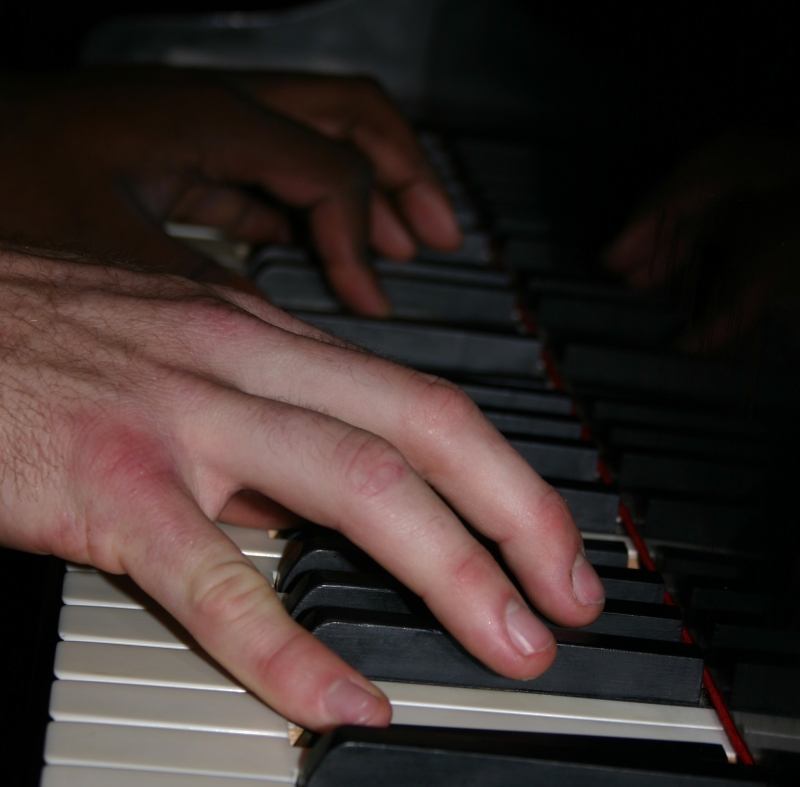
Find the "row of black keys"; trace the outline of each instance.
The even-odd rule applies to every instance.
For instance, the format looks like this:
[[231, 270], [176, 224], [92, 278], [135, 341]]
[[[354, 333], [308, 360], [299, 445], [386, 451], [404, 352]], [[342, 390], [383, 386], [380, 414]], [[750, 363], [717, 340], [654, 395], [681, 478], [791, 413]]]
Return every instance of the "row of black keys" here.
[[681, 619], [677, 608], [663, 604], [664, 583], [657, 573], [601, 565], [595, 566], [606, 588], [607, 604], [597, 622], [579, 631], [552, 626], [560, 651], [555, 663], [546, 673], [533, 681], [517, 681], [498, 675], [473, 658], [440, 625], [417, 598], [347, 540], [337, 535], [321, 535], [315, 529], [310, 536], [297, 538], [289, 545], [279, 566], [277, 588], [285, 594], [286, 608], [299, 622], [356, 669], [371, 679], [494, 689], [529, 691], [622, 700], [692, 705], [700, 703], [703, 662], [698, 647], [681, 642]]
[[395, 726], [385, 730], [354, 727], [341, 727], [319, 738], [303, 762], [298, 787], [372, 787], [378, 783], [383, 787], [501, 787], [530, 784], [539, 787], [563, 787], [567, 785], [585, 785], [589, 787], [721, 787], [765, 784], [764, 775], [758, 768], [730, 765], [720, 747], [707, 744], [683, 743], [578, 736]]

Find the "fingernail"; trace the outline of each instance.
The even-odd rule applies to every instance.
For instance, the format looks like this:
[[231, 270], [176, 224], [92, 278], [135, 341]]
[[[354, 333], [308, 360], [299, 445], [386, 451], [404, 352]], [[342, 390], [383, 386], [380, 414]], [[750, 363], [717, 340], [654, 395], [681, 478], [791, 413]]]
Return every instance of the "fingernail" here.
[[555, 641], [550, 631], [531, 613], [529, 609], [513, 597], [508, 603], [506, 609], [506, 627], [511, 640], [519, 652], [524, 656], [529, 656], [537, 652], [541, 652], [553, 646]]
[[379, 704], [380, 699], [349, 680], [343, 679], [334, 684], [329, 691], [326, 698], [326, 705], [332, 716], [341, 724], [362, 724], [368, 721], [374, 714]]
[[604, 603], [605, 597], [605, 589], [599, 577], [584, 555], [583, 549], [577, 553], [572, 570], [573, 593], [581, 605], [598, 605]]

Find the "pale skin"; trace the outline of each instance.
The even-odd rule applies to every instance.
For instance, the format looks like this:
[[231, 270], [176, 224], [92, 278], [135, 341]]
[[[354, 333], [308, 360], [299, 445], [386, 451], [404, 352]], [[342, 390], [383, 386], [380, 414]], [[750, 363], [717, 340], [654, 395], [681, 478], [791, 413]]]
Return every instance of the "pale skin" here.
[[[126, 573], [176, 617], [209, 653], [274, 709], [306, 728], [322, 730], [344, 723], [383, 725], [390, 721], [390, 705], [379, 691], [291, 620], [267, 582], [213, 523], [218, 518], [249, 527], [279, 527], [297, 515], [343, 532], [425, 600], [434, 614], [471, 653], [502, 674], [521, 679], [535, 678], [551, 664], [557, 650], [550, 631], [528, 610], [528, 599], [557, 624], [582, 627], [596, 618], [603, 606], [603, 586], [581, 553], [581, 537], [562, 498], [532, 470], [456, 386], [347, 346], [274, 308], [254, 294], [163, 273], [139, 272], [18, 249], [0, 254], [0, 543], [88, 564], [113, 573]], [[304, 202], [309, 212], [321, 211], [318, 229], [348, 241], [331, 249], [357, 249], [370, 232], [369, 199], [350, 204], [340, 191], [316, 192], [313, 167], [296, 182], [281, 169], [281, 160], [248, 148], [266, 130], [247, 136], [232, 122], [222, 130], [234, 136], [238, 158], [224, 156], [225, 144], [206, 159], [184, 155], [174, 171], [204, 163], [227, 185], [243, 176], [293, 194], [331, 194]], [[194, 262], [149, 230], [140, 236], [120, 217], [121, 246], [131, 239], [139, 267], [155, 269]], [[179, 146], [163, 141], [184, 121], [172, 114], [172, 124], [151, 124], [152, 144], [139, 147], [159, 163], [142, 182], [164, 184]], [[463, 527], [458, 515], [497, 543], [525, 592], [525, 599], [487, 552]], [[392, 219], [413, 228], [417, 183], [391, 191]], [[94, 149], [117, 152], [113, 122]], [[78, 191], [71, 205], [73, 221], [92, 195]], [[54, 206], [46, 217], [52, 230], [69, 226]], [[202, 130], [202, 118], [189, 119], [179, 137], [185, 151], [191, 125]], [[236, 189], [219, 185], [223, 204]], [[112, 238], [103, 228], [85, 238]]]

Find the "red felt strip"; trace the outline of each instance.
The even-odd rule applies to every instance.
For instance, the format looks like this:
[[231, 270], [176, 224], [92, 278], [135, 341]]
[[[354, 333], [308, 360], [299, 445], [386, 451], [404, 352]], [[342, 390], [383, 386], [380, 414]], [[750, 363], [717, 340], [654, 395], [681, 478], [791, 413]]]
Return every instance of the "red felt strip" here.
[[[709, 670], [704, 667], [703, 674], [703, 684], [706, 690], [739, 762], [748, 765], [754, 765], [754, 759], [745, 742], [738, 730], [727, 706]], [[638, 553], [640, 562], [646, 569], [656, 571], [656, 566], [627, 506], [621, 502], [619, 510], [619, 516]], [[546, 370], [556, 390], [564, 390], [564, 382], [547, 349], [542, 349], [542, 360]], [[598, 473], [603, 482], [610, 485], [614, 483], [606, 464], [601, 459], [598, 463]], [[684, 626], [682, 633], [682, 641], [689, 644], [695, 644], [692, 636]], [[665, 604], [676, 605], [668, 591], [665, 590], [664, 598]], [[588, 427], [584, 433], [589, 436]]]

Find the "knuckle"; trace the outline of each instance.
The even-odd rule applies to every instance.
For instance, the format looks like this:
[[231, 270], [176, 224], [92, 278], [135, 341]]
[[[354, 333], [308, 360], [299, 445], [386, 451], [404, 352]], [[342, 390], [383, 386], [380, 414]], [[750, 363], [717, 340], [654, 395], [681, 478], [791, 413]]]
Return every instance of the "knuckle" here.
[[414, 409], [411, 415], [411, 427], [422, 430], [426, 436], [434, 438], [438, 441], [447, 441], [458, 436], [475, 424], [480, 415], [480, 411], [470, 397], [454, 384], [441, 379], [437, 379], [425, 384], [415, 397]]
[[222, 629], [241, 628], [258, 620], [258, 610], [263, 609], [268, 596], [271, 592], [267, 584], [254, 568], [241, 561], [232, 560], [227, 562], [215, 564], [196, 573], [190, 583], [188, 595], [190, 608], [196, 616], [201, 627], [211, 630]]
[[200, 294], [196, 294], [187, 300], [183, 309], [182, 322], [189, 330], [193, 329], [201, 332], [204, 337], [212, 337], [221, 341], [234, 341], [242, 337], [244, 333], [250, 329], [255, 320], [252, 316], [235, 304], [223, 297], [218, 297], [208, 292]]
[[337, 445], [334, 454], [334, 467], [340, 467], [345, 488], [360, 499], [366, 501], [386, 493], [403, 482], [408, 475], [409, 469], [403, 457], [391, 444], [379, 437], [353, 428]]
[[568, 528], [575, 531], [576, 537], [578, 534], [571, 513], [564, 497], [553, 487], [549, 487], [539, 498], [535, 508], [535, 513], [539, 529], [545, 537], [554, 536]]
[[451, 573], [453, 586], [463, 591], [477, 590], [486, 587], [496, 571], [496, 563], [488, 552], [479, 544], [475, 542], [462, 553], [454, 564]]

